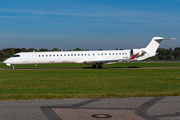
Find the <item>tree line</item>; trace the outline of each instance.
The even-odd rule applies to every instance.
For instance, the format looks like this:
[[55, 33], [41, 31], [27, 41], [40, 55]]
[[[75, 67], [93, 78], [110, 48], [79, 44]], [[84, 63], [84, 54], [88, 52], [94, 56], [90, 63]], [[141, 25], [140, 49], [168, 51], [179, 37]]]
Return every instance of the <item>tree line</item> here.
[[[156, 56], [152, 57], [153, 58], [149, 58], [146, 60], [151, 61], [166, 60], [170, 61], [171, 60], [180, 60], [180, 47], [176, 47], [173, 51], [170, 47], [170, 49], [160, 48], [157, 49], [157, 53]], [[34, 48], [28, 48], [30, 49], [22, 48], [5, 48], [7, 49], [0, 50], [0, 61], [3, 61], [8, 58], [17, 53], [22, 52], [31, 52], [35, 51], [36, 52], [51, 51], [63, 51], [57, 48], [55, 48], [51, 50], [45, 49], [47, 48], [42, 48], [38, 50]], [[85, 49], [83, 49], [77, 48], [73, 50], [65, 50], [68, 51], [90, 51], [87, 49], [83, 50]], [[97, 50], [101, 50], [103, 49], [99, 49]], [[116, 50], [118, 50], [117, 47]]]

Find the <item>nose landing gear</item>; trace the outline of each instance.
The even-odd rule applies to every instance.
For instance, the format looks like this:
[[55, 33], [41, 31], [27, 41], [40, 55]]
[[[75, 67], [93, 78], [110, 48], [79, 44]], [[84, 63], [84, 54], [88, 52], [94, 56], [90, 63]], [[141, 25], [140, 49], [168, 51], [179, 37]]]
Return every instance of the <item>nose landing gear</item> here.
[[15, 69], [15, 67], [16, 66], [12, 65], [12, 69]]

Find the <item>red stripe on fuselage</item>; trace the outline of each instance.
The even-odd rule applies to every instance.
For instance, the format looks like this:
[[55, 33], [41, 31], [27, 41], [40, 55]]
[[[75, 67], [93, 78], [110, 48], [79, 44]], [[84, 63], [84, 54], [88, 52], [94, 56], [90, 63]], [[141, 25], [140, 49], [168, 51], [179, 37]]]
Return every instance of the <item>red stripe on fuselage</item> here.
[[129, 59], [134, 59], [139, 53], [136, 54], [136, 55]]

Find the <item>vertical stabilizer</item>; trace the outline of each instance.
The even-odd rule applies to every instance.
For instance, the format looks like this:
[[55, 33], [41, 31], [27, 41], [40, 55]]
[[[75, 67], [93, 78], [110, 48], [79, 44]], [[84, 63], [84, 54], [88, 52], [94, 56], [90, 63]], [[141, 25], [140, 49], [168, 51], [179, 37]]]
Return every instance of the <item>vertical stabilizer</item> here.
[[148, 44], [146, 48], [141, 48], [140, 50], [144, 52], [144, 54], [143, 55], [138, 57], [137, 60], [142, 60], [146, 59], [150, 57], [152, 57], [156, 55], [156, 52], [159, 46], [161, 41], [166, 40], [162, 37], [156, 37], [152, 38], [151, 42]]
[[154, 37], [151, 41], [147, 46], [145, 49], [146, 52], [151, 53], [156, 53], [156, 49], [157, 50], [159, 46], [161, 41], [166, 40], [162, 37]]

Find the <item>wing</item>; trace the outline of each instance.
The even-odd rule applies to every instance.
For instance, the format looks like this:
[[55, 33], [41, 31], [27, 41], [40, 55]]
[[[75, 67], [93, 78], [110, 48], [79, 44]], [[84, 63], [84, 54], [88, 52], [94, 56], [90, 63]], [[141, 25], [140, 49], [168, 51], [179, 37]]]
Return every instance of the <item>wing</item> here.
[[84, 61], [85, 64], [104, 64], [111, 63], [114, 62], [112, 63], [119, 62], [120, 62], [120, 60], [96, 60], [92, 61]]

